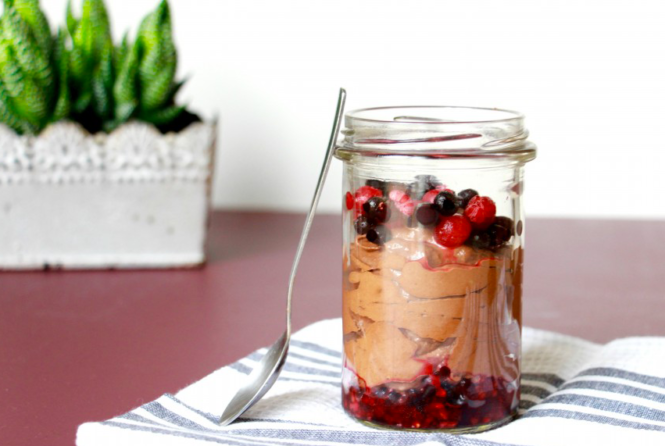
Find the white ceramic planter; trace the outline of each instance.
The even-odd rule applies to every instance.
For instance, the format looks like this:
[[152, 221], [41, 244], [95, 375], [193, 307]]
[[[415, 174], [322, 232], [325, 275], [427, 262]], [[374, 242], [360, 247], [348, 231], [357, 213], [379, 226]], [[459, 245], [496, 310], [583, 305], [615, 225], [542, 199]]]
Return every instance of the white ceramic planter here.
[[138, 268], [195, 266], [205, 262], [204, 248], [209, 207], [216, 132], [215, 123], [196, 123], [177, 134], [162, 135], [152, 126], [137, 122], [125, 124], [110, 134], [90, 135], [77, 124], [63, 122], [50, 126], [37, 137], [20, 136], [0, 124], [0, 269], [85, 268]]

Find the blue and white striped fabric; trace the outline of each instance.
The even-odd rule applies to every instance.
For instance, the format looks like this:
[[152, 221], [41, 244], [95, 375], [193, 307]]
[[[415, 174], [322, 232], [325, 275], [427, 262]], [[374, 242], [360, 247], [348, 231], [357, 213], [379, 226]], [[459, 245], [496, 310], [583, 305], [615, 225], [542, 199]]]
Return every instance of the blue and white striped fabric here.
[[519, 418], [505, 426], [481, 434], [461, 435], [374, 430], [355, 422], [344, 413], [340, 405], [341, 321], [337, 319], [318, 322], [298, 332], [293, 339], [287, 364], [272, 390], [237, 422], [222, 429], [215, 421], [243, 379], [264, 353], [265, 348], [219, 370], [173, 395], [167, 394], [128, 413], [106, 421], [82, 424], [78, 429], [77, 446], [137, 446], [141, 445], [188, 446], [211, 444], [242, 446], [283, 445], [433, 445], [437, 444], [479, 446], [516, 445], [552, 446], [599, 445], [665, 446], [665, 338], [627, 338], [600, 345], [564, 335], [524, 328], [522, 396]]

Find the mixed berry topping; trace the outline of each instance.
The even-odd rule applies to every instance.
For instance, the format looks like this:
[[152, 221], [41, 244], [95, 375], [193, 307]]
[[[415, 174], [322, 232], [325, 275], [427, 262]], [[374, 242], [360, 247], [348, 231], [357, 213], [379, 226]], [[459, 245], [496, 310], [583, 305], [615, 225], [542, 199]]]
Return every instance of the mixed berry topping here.
[[370, 223], [370, 222], [366, 216], [361, 215], [361, 216], [356, 219], [354, 223], [354, 226], [356, 231], [359, 235], [363, 235], [367, 234], [368, 231], [374, 227], [374, 225]]
[[355, 205], [356, 213], [359, 214], [362, 212], [362, 207], [370, 198], [375, 197], [383, 197], [383, 192], [376, 188], [369, 186], [362, 186], [356, 190], [355, 195]]
[[450, 248], [455, 248], [461, 246], [470, 236], [472, 229], [471, 224], [466, 216], [459, 214], [458, 214], [447, 217], [442, 217], [439, 224], [435, 227], [434, 236], [436, 241], [443, 246]]
[[436, 195], [433, 204], [437, 212], [444, 216], [451, 216], [455, 214], [458, 208], [458, 200], [454, 193], [449, 191], [442, 191]]
[[494, 202], [491, 198], [482, 196], [475, 196], [470, 200], [465, 208], [464, 213], [468, 218], [475, 229], [484, 230], [488, 228], [494, 222], [496, 215], [496, 206]]
[[366, 236], [367, 240], [375, 244], [380, 245], [390, 240], [391, 236], [390, 230], [384, 226], [380, 225], [368, 230]]
[[435, 241], [444, 247], [455, 248], [465, 244], [479, 250], [495, 250], [505, 245], [521, 229], [520, 222], [516, 225], [511, 218], [496, 215], [496, 204], [490, 197], [482, 196], [474, 189], [465, 189], [457, 193], [444, 185], [433, 175], [417, 175], [411, 183], [388, 182], [376, 179], [369, 179], [354, 192], [346, 192], [345, 197], [346, 210], [354, 210], [354, 226], [358, 235], [366, 236], [368, 241], [380, 245], [390, 239], [390, 229], [400, 225], [412, 228], [423, 227], [432, 227]]
[[363, 212], [367, 219], [375, 223], [382, 223], [388, 220], [390, 214], [390, 210], [386, 199], [382, 197], [372, 197], [363, 204]]
[[415, 211], [415, 215], [418, 222], [424, 226], [431, 226], [437, 223], [439, 217], [437, 211], [432, 204], [425, 202], [418, 205]]
[[353, 209], [355, 201], [354, 197], [350, 192], [346, 192], [345, 197], [345, 201], [346, 209], [349, 210]]
[[460, 201], [459, 203], [462, 208], [466, 208], [470, 200], [474, 197], [479, 195], [478, 192], [472, 189], [467, 189], [460, 191], [457, 195]]
[[353, 386], [343, 392], [343, 406], [350, 414], [359, 419], [389, 426], [416, 429], [442, 429], [463, 428], [500, 422], [511, 417], [515, 409], [514, 405], [516, 388], [503, 378], [483, 375], [475, 375], [455, 379], [450, 376], [450, 370], [446, 366], [419, 377], [405, 390], [398, 390], [385, 384], [367, 388], [361, 386]]

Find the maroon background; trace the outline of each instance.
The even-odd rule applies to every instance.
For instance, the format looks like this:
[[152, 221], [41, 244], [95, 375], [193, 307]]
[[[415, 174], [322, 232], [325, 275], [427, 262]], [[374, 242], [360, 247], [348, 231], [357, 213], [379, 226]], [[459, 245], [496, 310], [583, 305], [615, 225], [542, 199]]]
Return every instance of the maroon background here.
[[[175, 391], [261, 346], [271, 344], [283, 331], [287, 279], [304, 215], [216, 212], [212, 220], [208, 266], [198, 270], [152, 271], [0, 273], [0, 445], [73, 445], [77, 426], [84, 421], [108, 419], [167, 393]], [[525, 270], [524, 324], [604, 342], [629, 335], [665, 335], [663, 293], [660, 284], [665, 272], [661, 251], [665, 245], [665, 222], [653, 222], [530, 219], [528, 229]], [[302, 262], [294, 299], [294, 322], [297, 329], [320, 318], [339, 317], [341, 285], [341, 231], [339, 217], [318, 216]]]

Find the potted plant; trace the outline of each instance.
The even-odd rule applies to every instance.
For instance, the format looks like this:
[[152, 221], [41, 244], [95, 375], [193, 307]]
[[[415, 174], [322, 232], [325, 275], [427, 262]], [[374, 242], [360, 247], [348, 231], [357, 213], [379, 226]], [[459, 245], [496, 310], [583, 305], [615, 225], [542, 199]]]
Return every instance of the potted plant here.
[[176, 81], [177, 52], [173, 43], [170, 10], [166, 0], [143, 19], [133, 40], [127, 34], [118, 45], [113, 43], [107, 12], [103, 0], [83, 0], [80, 18], [75, 16], [68, 4], [65, 25], [54, 37], [37, 0], [5, 0], [0, 27], [0, 269], [143, 267], [189, 266], [204, 263], [204, 246], [216, 132], [215, 122], [203, 122], [175, 100], [183, 82]]

